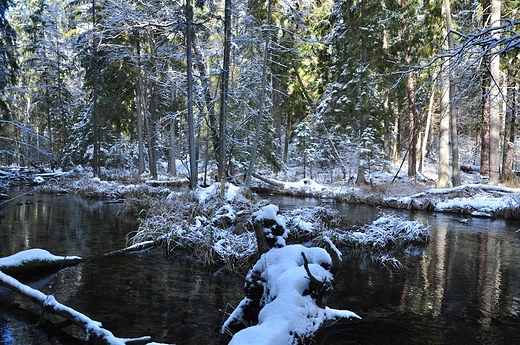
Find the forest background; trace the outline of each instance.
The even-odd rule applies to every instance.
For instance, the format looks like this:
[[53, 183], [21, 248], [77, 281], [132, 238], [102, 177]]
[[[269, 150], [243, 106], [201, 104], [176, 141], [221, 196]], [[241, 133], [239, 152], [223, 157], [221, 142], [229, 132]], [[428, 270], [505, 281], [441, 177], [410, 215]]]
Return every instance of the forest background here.
[[[192, 188], [210, 181], [234, 178], [249, 186], [254, 171], [282, 172], [289, 165], [302, 167], [303, 177], [327, 170], [333, 179], [368, 183], [375, 168], [388, 171], [391, 164], [405, 159], [409, 177], [420, 176], [426, 160], [436, 161], [438, 188], [460, 185], [460, 167], [477, 170], [493, 184], [517, 180], [516, 111], [519, 100], [520, 77], [518, 71], [518, 1], [380, 0], [223, 0], [169, 1], [95, 0], [28, 0], [22, 1], [0, 0], [0, 165], [38, 166], [67, 169], [78, 165], [91, 166], [96, 177], [108, 169], [130, 170], [135, 176], [148, 172], [153, 179], [163, 172], [175, 175], [186, 171]], [[459, 151], [459, 142], [471, 149]]]

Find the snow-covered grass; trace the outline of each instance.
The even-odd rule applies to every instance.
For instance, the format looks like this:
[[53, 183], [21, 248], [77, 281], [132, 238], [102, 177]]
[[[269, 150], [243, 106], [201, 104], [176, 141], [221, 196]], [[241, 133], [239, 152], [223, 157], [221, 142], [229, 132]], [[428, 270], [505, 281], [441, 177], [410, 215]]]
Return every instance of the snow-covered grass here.
[[[219, 184], [206, 188], [200, 188], [190, 194], [173, 192], [166, 198], [154, 200], [140, 221], [140, 227], [136, 233], [132, 234], [131, 243], [137, 243], [150, 240], [165, 242], [170, 253], [180, 249], [187, 250], [200, 260], [204, 265], [223, 264], [232, 269], [239, 269], [247, 266], [257, 253], [257, 242], [253, 227], [253, 223], [263, 217], [273, 218], [278, 212], [278, 207], [274, 205], [267, 205], [263, 202], [255, 203], [244, 195], [244, 190], [228, 184], [223, 192]], [[424, 245], [428, 237], [428, 229], [418, 222], [406, 221], [398, 217], [384, 214], [373, 223], [356, 230], [342, 228], [342, 220], [337, 211], [327, 207], [322, 206], [309, 208], [299, 208], [275, 217], [285, 230], [278, 241], [283, 246], [286, 238], [293, 243], [319, 243], [326, 235], [341, 249], [355, 247], [366, 252], [375, 252], [374, 257], [381, 257], [379, 261], [388, 263], [395, 259], [389, 254], [397, 249], [403, 249], [410, 245]]]
[[236, 264], [243, 265], [256, 254], [256, 240], [250, 219], [252, 214], [263, 206], [265, 202], [256, 203], [245, 196], [247, 193], [233, 185], [227, 184], [223, 191], [219, 184], [215, 184], [207, 188], [199, 188], [191, 193], [181, 193], [171, 192], [168, 197], [154, 200], [147, 211], [147, 215], [141, 219], [138, 231], [132, 235], [131, 243], [136, 243], [150, 239], [155, 240], [160, 237], [164, 237], [170, 252], [176, 249], [188, 249], [205, 264], [224, 263], [232, 267]]
[[428, 239], [429, 235], [428, 227], [416, 221], [407, 221], [395, 215], [383, 214], [371, 223], [364, 226], [359, 231], [351, 232], [345, 241], [355, 244], [366, 246], [377, 251], [381, 251], [385, 249], [400, 247], [404, 247], [411, 244], [417, 245], [426, 243]]

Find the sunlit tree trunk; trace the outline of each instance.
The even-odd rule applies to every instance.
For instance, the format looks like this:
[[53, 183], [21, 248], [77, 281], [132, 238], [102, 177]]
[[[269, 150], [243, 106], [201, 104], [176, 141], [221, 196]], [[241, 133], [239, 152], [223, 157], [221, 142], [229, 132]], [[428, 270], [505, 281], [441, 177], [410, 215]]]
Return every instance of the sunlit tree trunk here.
[[[458, 119], [458, 115], [456, 103], [457, 103], [455, 92], [455, 84], [453, 80], [453, 72], [450, 67], [449, 86], [449, 98], [450, 104], [449, 108], [450, 114], [450, 133], [451, 143], [450, 143], [452, 162], [452, 177], [451, 181], [453, 186], [458, 186], [461, 184], [460, 175], [459, 148], [458, 125], [457, 126]], [[454, 49], [454, 42], [452, 28], [451, 9], [450, 0], [444, 0], [444, 5], [448, 43], [448, 49]]]
[[[450, 60], [448, 57], [444, 57], [439, 75], [441, 96], [440, 105], [439, 141], [438, 179], [437, 184], [437, 188], [446, 188], [450, 186], [450, 169], [449, 165], [450, 149], [450, 87], [450, 79], [449, 70]], [[449, 0], [444, 0], [443, 5], [443, 10], [445, 13], [446, 18], [448, 18], [449, 4]]]
[[[500, 57], [498, 53], [499, 46], [491, 49], [491, 58], [489, 67], [491, 76], [489, 93], [490, 111], [489, 115], [490, 137], [489, 143], [490, 151], [489, 164], [490, 168], [489, 173], [489, 183], [495, 185], [499, 183], [500, 179], [500, 130], [501, 126], [500, 117], [500, 104], [502, 99], [500, 93]], [[491, 0], [491, 5], [490, 26], [497, 26], [500, 24], [501, 12], [501, 4], [500, 0]], [[498, 34], [493, 34], [494, 38], [499, 39]]]
[[439, 149], [438, 172], [437, 188], [448, 188], [450, 185], [449, 162], [449, 141], [450, 133], [449, 129], [450, 125], [449, 110], [449, 76], [448, 78], [446, 67], [448, 63], [447, 58], [443, 65], [440, 78], [441, 82], [440, 118], [439, 129]]

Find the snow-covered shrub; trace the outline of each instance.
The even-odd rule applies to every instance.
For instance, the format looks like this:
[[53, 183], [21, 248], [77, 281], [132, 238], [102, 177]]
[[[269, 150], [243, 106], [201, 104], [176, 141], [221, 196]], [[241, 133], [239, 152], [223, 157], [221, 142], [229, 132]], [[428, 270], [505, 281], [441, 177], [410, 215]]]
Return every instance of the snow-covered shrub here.
[[130, 170], [131, 171], [134, 167], [138, 165], [138, 149], [136, 143], [131, 143], [128, 139], [122, 138], [115, 141], [108, 151], [105, 163], [105, 167], [110, 169], [110, 168]]

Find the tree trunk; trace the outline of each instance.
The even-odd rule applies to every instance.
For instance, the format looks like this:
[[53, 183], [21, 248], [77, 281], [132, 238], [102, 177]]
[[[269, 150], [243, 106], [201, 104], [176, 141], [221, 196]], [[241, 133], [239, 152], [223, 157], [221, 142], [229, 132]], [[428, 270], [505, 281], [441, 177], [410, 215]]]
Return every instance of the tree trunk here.
[[[450, 105], [449, 109], [450, 113], [450, 128], [452, 167], [452, 186], [459, 186], [461, 183], [460, 176], [459, 155], [458, 124], [457, 126], [458, 117], [458, 113], [456, 105], [457, 104], [455, 92], [455, 84], [453, 78], [453, 74], [450, 67], [449, 95]], [[446, 20], [446, 25], [448, 40], [448, 49], [451, 50], [454, 48], [454, 44], [452, 28], [451, 9], [450, 0], [444, 0], [444, 5]]]
[[[170, 128], [169, 129], [169, 137], [168, 164], [169, 162], [168, 170], [171, 175], [176, 176], [177, 174], [176, 164], [177, 154], [177, 149], [176, 126], [176, 117], [170, 118], [169, 124]], [[176, 92], [172, 90], [172, 104], [175, 103], [176, 96]]]
[[[365, 177], [365, 166], [359, 162], [358, 165], [357, 174], [355, 182], [355, 184], [360, 185], [367, 184], [367, 181]], [[361, 138], [367, 126], [368, 118], [367, 120], [367, 116], [364, 112], [359, 116], [361, 116], [360, 121], [360, 136]], [[337, 150], [336, 150], [335, 146], [332, 146], [338, 157], [339, 159], [339, 154], [337, 154]], [[326, 136], [328, 137], [331, 144], [332, 145], [333, 145], [332, 138], [331, 140], [329, 135]], [[346, 168], [343, 173], [345, 178], [346, 176]], [[344, 169], [344, 166], [340, 160], [342, 168]], [[364, 159], [366, 157], [360, 157]]]
[[[260, 94], [259, 99], [259, 109], [257, 115], [256, 124], [255, 135], [252, 147], [251, 157], [248, 169], [246, 173], [245, 186], [247, 188], [249, 188], [251, 181], [251, 176], [254, 169], [260, 136], [261, 124], [264, 109], [265, 97], [267, 82], [267, 66], [269, 50], [270, 36], [271, 13], [272, 11], [272, 1], [270, 0], [268, 2], [267, 30], [265, 39], [264, 54], [262, 68], [262, 77]], [[277, 107], [275, 104], [275, 108]]]
[[388, 95], [384, 101], [383, 105], [384, 115], [384, 122], [383, 120], [384, 127], [384, 131], [383, 148], [384, 156], [383, 171], [390, 174], [390, 158], [391, 136], [391, 128], [390, 119], [389, 100]]
[[[97, 91], [98, 75], [98, 71], [97, 44], [94, 37], [92, 45], [93, 51], [93, 82], [92, 89], [93, 87], [92, 100], [92, 120], [93, 142], [93, 170], [94, 176], [98, 176], [100, 171], [99, 166], [99, 122], [97, 106], [97, 100], [98, 96]], [[92, 0], [92, 16], [93, 26], [96, 27], [96, 7], [95, 0]]]
[[439, 136], [439, 150], [438, 173], [437, 188], [448, 188], [450, 185], [449, 162], [449, 139], [450, 133], [449, 128], [450, 124], [449, 111], [449, 79], [447, 70], [447, 65], [449, 64], [448, 59], [445, 59], [442, 67], [441, 76], [441, 90], [440, 113]]
[[140, 58], [140, 35], [137, 29], [134, 29], [133, 34], [135, 42], [136, 56], [135, 60], [136, 66], [136, 83], [135, 87], [136, 107], [137, 127], [138, 145], [138, 172], [140, 176], [145, 170], [144, 149], [144, 134], [143, 115], [142, 92], [142, 82]]
[[227, 106], [229, 90], [230, 61], [231, 39], [231, 7], [232, 5], [231, 0], [225, 0], [224, 27], [224, 47], [222, 71], [221, 94], [221, 100], [219, 120], [219, 145], [218, 166], [219, 178], [222, 183], [226, 180], [227, 169], [226, 168], [226, 130]]
[[[408, 163], [408, 177], [415, 177], [417, 170], [416, 164], [417, 160], [417, 150], [416, 127], [416, 116], [415, 93], [415, 76], [411, 71], [408, 75], [407, 82], [408, 106], [408, 121], [409, 119], [408, 127], [409, 133], [408, 144], [409, 148]], [[408, 49], [407, 55], [407, 60], [408, 64], [411, 64], [412, 58]]]
[[[516, 125], [516, 117], [517, 109], [519, 102], [518, 102], [520, 87], [520, 83], [516, 82], [514, 87], [514, 91], [512, 97], [512, 105], [509, 112], [507, 117], [509, 124], [509, 137], [508, 141], [506, 141], [504, 149], [505, 155], [503, 165], [503, 180], [515, 180], [516, 176], [513, 169], [515, 154]], [[503, 137], [506, 137], [505, 132]]]
[[482, 114], [481, 137], [481, 143], [480, 176], [489, 176], [489, 162], [490, 152], [489, 148], [490, 136], [490, 128], [489, 124], [490, 118], [490, 106], [488, 90], [490, 81], [488, 76], [483, 78], [481, 87], [482, 91]]
[[187, 67], [187, 82], [188, 124], [189, 168], [190, 166], [189, 173], [190, 187], [193, 191], [198, 186], [198, 173], [197, 160], [195, 146], [195, 124], [193, 110], [193, 89], [192, 66], [192, 46], [191, 42], [192, 34], [193, 8], [192, 10], [191, 0], [186, 1], [186, 16], [187, 20], [186, 29], [186, 45]]
[[152, 179], [157, 180], [158, 176], [157, 167], [156, 137], [156, 122], [157, 114], [156, 96], [154, 87], [152, 84], [150, 91], [150, 100], [149, 111], [146, 113], [150, 115], [146, 117], [147, 136], [149, 159], [149, 167]]
[[[495, 47], [491, 49], [491, 58], [489, 67], [491, 76], [489, 94], [490, 109], [489, 114], [489, 148], [490, 152], [489, 161], [489, 183], [492, 185], [497, 185], [500, 180], [500, 129], [501, 125], [500, 120], [500, 105], [501, 101], [500, 88], [500, 57], [498, 53], [499, 47]], [[501, 11], [501, 4], [500, 0], [491, 0], [491, 5], [490, 26], [496, 26], [500, 25]], [[495, 33], [492, 38], [499, 39], [498, 34]]]
[[429, 100], [426, 123], [423, 138], [421, 144], [421, 151], [419, 165], [419, 172], [423, 172], [424, 161], [426, 156], [428, 140], [430, 135], [431, 120], [433, 111], [433, 107], [435, 96], [435, 88], [432, 88], [431, 94]]
[[192, 29], [192, 45], [195, 61], [195, 65], [199, 73], [199, 77], [206, 107], [208, 115], [209, 128], [211, 133], [212, 143], [215, 159], [219, 165], [219, 134], [216, 114], [215, 113], [215, 104], [213, 96], [211, 95], [210, 80], [204, 59], [204, 57], [200, 49], [197, 38], [196, 31]]
[[[439, 140], [439, 150], [438, 173], [437, 188], [446, 188], [450, 187], [450, 168], [449, 164], [450, 150], [450, 86], [450, 59], [445, 56], [439, 74], [441, 94], [440, 109]], [[443, 5], [443, 11], [447, 19], [449, 8], [449, 0], [444, 0]]]

